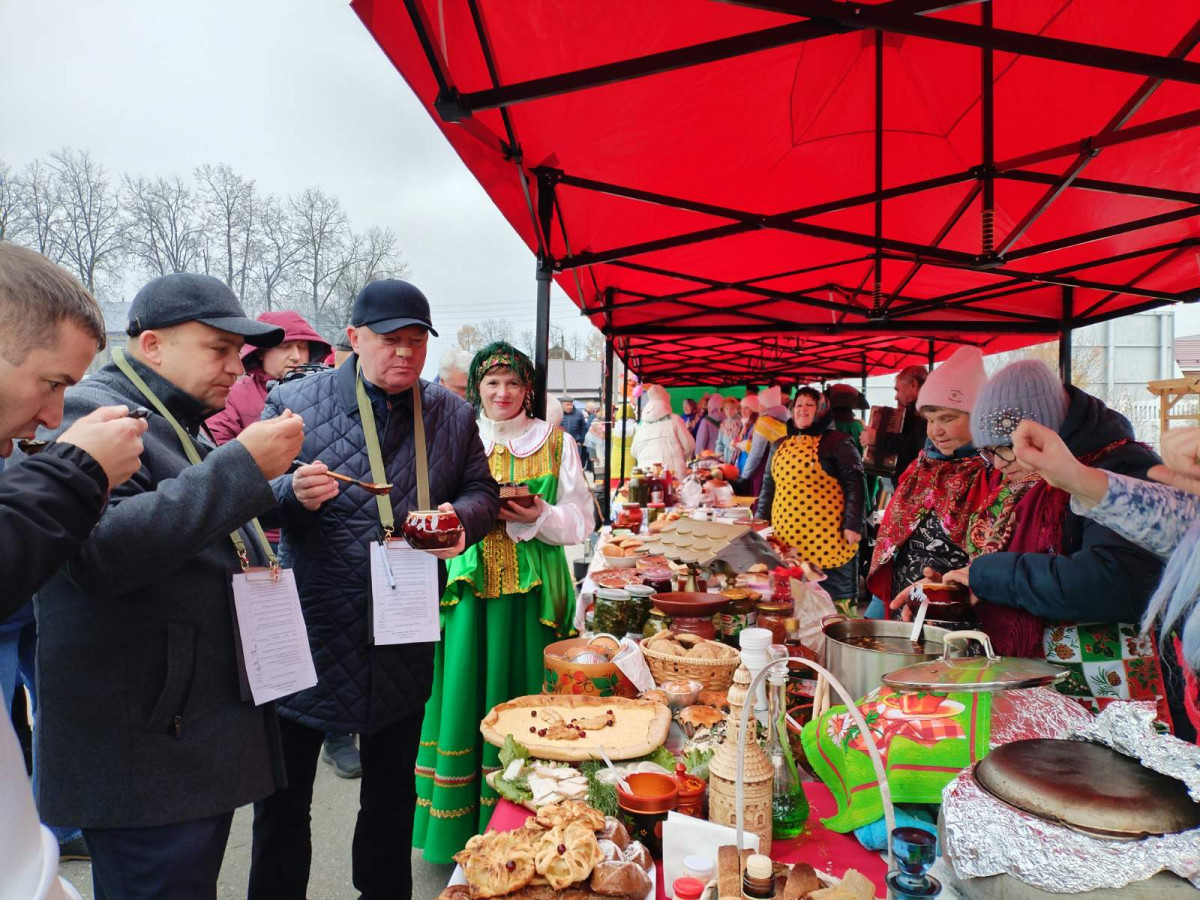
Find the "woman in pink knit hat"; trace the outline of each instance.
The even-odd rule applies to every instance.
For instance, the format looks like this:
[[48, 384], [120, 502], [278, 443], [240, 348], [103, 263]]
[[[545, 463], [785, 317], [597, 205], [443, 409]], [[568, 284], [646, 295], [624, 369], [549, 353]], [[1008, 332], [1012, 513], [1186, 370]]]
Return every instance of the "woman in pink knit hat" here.
[[930, 374], [918, 395], [917, 408], [928, 423], [925, 449], [900, 477], [896, 492], [885, 512], [877, 538], [867, 582], [869, 589], [887, 605], [917, 582], [966, 565], [967, 555], [963, 548], [970, 514], [986, 500], [988, 483], [987, 468], [971, 441], [970, 413], [978, 393], [987, 379], [980, 350], [965, 346]]

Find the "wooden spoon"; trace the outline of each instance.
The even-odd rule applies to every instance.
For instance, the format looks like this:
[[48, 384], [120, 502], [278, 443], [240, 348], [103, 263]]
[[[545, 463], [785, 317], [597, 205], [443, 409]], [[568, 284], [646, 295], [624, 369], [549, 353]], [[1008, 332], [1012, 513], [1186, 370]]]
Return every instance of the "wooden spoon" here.
[[[327, 470], [324, 474], [333, 479], [357, 486], [362, 488], [373, 494], [380, 495], [385, 495], [390, 493], [393, 487], [392, 483], [379, 483], [371, 482], [355, 479], [349, 476], [329, 470]], [[294, 466], [309, 465], [301, 460], [294, 460]]]

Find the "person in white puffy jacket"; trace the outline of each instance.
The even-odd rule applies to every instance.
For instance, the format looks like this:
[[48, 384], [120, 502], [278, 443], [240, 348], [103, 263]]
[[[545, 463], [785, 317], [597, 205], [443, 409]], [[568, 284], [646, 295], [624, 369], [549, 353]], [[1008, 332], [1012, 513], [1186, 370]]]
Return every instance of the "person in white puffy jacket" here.
[[633, 439], [632, 454], [638, 466], [647, 471], [655, 464], [660, 464], [677, 478], [682, 479], [687, 469], [687, 464], [695, 445], [694, 438], [681, 417], [672, 412], [669, 396], [661, 385], [648, 385], [645, 390], [645, 403], [642, 410], [642, 416]]

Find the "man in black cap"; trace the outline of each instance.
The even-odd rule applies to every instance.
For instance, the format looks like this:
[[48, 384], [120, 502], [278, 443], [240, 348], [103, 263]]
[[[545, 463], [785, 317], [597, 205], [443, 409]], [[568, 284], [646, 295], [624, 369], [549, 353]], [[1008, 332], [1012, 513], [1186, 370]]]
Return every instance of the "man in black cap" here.
[[[398, 535], [409, 511], [420, 509], [418, 481], [423, 458], [427, 469], [429, 507], [455, 512], [465, 531], [456, 546], [436, 554], [447, 559], [486, 536], [499, 510], [498, 487], [490, 473], [472, 407], [449, 390], [420, 379], [432, 326], [428, 301], [416, 287], [402, 280], [383, 280], [367, 285], [356, 298], [348, 333], [354, 354], [338, 369], [279, 386], [268, 397], [264, 418], [293, 408], [311, 423], [301, 456], [314, 462], [275, 482], [282, 528], [281, 553], [285, 565], [294, 566], [318, 678], [318, 684], [278, 703], [288, 786], [255, 806], [254, 837], [248, 897], [304, 900], [311, 860], [310, 811], [313, 781], [324, 732], [358, 733], [363, 771], [353, 849], [353, 884], [365, 899], [411, 897], [411, 839], [416, 797], [414, 772], [422, 717], [433, 679], [432, 643], [383, 644], [372, 633], [371, 565], [381, 534], [391, 526]], [[376, 498], [352, 485], [342, 490], [326, 471], [393, 485], [388, 498]], [[439, 563], [437, 593], [427, 597], [431, 616], [444, 588], [445, 570]]]
[[269, 480], [287, 472], [303, 441], [303, 421], [289, 411], [270, 422], [256, 422], [218, 449], [202, 431], [204, 418], [220, 409], [242, 369], [239, 354], [244, 340], [265, 348], [280, 343], [283, 330], [247, 318], [234, 294], [218, 279], [204, 275], [174, 274], [154, 279], [138, 292], [130, 309], [129, 347], [91, 377], [66, 392], [64, 427], [104, 405], [146, 406], [151, 409], [140, 468], [128, 482], [112, 490], [108, 506], [78, 555], [42, 588], [37, 599], [40, 707], [35, 731], [39, 764], [38, 806], [48, 824], [81, 825], [92, 857], [96, 896], [111, 900], [148, 897], [213, 898], [234, 809], [270, 794], [282, 781], [275, 708], [243, 700], [230, 597], [231, 578], [246, 565], [264, 566], [270, 557], [253, 518], [276, 508]]

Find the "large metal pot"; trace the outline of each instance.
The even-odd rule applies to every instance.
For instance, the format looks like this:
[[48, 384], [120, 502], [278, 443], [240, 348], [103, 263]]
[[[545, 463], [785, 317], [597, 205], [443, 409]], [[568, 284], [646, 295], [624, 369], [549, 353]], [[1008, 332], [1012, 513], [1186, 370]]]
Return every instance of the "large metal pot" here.
[[[906, 652], [903, 648], [911, 641], [912, 623], [870, 619], [850, 619], [840, 615], [823, 618], [822, 630], [824, 635], [825, 665], [853, 696], [860, 698], [881, 685], [883, 676], [900, 668], [941, 657], [944, 649], [942, 641], [947, 629], [925, 624], [922, 629], [922, 652]], [[882, 639], [896, 647], [886, 650], [857, 646], [853, 642], [866, 638]]]

